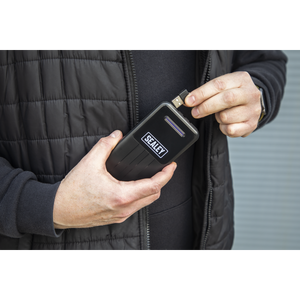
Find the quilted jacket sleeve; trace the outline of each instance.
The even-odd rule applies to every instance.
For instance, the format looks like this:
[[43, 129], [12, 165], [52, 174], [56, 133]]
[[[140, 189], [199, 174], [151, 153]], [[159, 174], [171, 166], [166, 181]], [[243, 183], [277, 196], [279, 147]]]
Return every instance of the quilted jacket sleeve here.
[[38, 182], [34, 174], [20, 169], [12, 168], [10, 164], [4, 159], [0, 157], [0, 234], [16, 238], [20, 238], [25, 233], [45, 235], [55, 237], [59, 236], [62, 231], [60, 230], [55, 231], [53, 224], [53, 208], [55, 195], [59, 185], [59, 183], [53, 184], [47, 184]]
[[255, 84], [260, 87], [263, 88], [265, 105], [267, 114], [259, 124], [258, 128], [260, 128], [274, 119], [278, 113], [280, 106], [281, 100], [283, 96], [285, 83], [286, 83], [286, 70], [287, 56], [281, 51], [248, 51], [244, 50], [242, 51], [234, 51], [233, 60], [232, 71], [247, 71], [251, 76]]

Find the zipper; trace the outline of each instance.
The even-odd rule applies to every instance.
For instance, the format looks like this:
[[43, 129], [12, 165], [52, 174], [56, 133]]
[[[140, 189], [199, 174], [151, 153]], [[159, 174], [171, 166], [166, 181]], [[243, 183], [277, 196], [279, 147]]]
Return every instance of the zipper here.
[[207, 70], [205, 79], [205, 83], [206, 83], [211, 80], [210, 79], [211, 63], [211, 59], [210, 52], [208, 52], [208, 60], [209, 58], [208, 63]]
[[130, 121], [131, 129], [138, 124], [139, 120], [139, 115], [138, 96], [138, 92], [136, 80], [136, 75], [134, 63], [133, 59], [133, 55], [131, 51], [123, 51], [123, 55], [124, 59], [127, 64], [124, 64], [125, 68], [125, 77], [128, 87], [128, 100], [132, 99], [132, 102], [129, 101], [129, 104], [133, 104], [130, 108], [133, 114], [129, 114], [131, 118]]
[[202, 249], [205, 249], [208, 236], [208, 235], [210, 231], [211, 225], [210, 221], [211, 215], [212, 199], [212, 185], [210, 177], [209, 179], [209, 183], [210, 187], [209, 196], [208, 208], [207, 217], [207, 228], [203, 243], [203, 245]]
[[133, 59], [133, 55], [131, 51], [128, 51], [129, 55], [130, 62], [131, 66], [132, 76], [132, 83], [134, 94], [133, 101], [134, 99], [134, 126], [136, 126], [138, 124], [139, 120], [139, 108], [138, 95], [138, 91], [137, 84], [135, 67]]
[[[130, 70], [125, 70], [125, 75], [127, 79], [129, 87], [129, 99], [133, 99], [131, 126], [133, 127], [137, 125], [139, 121], [138, 91], [136, 80], [136, 75], [132, 51], [124, 51], [125, 60], [129, 62], [127, 65]], [[213, 192], [212, 188], [212, 184], [210, 176], [210, 154], [211, 140], [212, 136], [209, 134], [208, 151], [207, 158], [207, 174], [209, 186], [209, 192], [208, 201], [205, 214], [207, 223], [206, 227], [205, 234], [201, 247], [201, 249], [205, 249], [206, 244], [207, 240], [211, 227], [210, 219], [211, 217], [212, 201]], [[150, 239], [149, 216], [149, 208], [145, 207], [140, 210], [139, 214], [139, 218], [141, 229], [142, 235], [144, 238], [141, 242], [141, 250], [145, 249], [150, 250]], [[205, 76], [202, 84], [207, 82], [210, 80], [211, 64], [211, 51], [208, 51], [206, 59], [207, 63], [205, 67]], [[210, 134], [212, 130], [212, 118], [209, 118], [209, 132]]]
[[[207, 161], [207, 175], [209, 187], [208, 201], [207, 204], [205, 216], [206, 216], [206, 222], [203, 222], [203, 224], [207, 223], [204, 238], [201, 247], [201, 249], [205, 249], [209, 233], [211, 228], [211, 224], [210, 220], [211, 218], [212, 202], [213, 192], [211, 179], [210, 172], [210, 162], [211, 142], [212, 136], [211, 132], [212, 132], [213, 119], [211, 116], [209, 119], [209, 138], [208, 142]], [[206, 71], [203, 84], [204, 83], [206, 83], [211, 80], [210, 79], [211, 65], [211, 57], [210, 52], [212, 51], [209, 51], [207, 55], [207, 60], [208, 62], [206, 66]]]
[[[131, 129], [139, 123], [139, 109], [138, 92], [135, 68], [132, 51], [128, 50], [129, 51], [123, 51], [124, 59], [129, 63], [126, 65], [129, 69], [125, 70], [125, 75], [129, 88], [129, 92], [128, 99], [132, 99], [132, 114], [129, 114], [133, 117], [130, 121], [131, 125]], [[140, 246], [142, 250], [145, 249], [150, 250], [150, 239], [149, 216], [149, 210], [148, 206], [143, 208], [138, 212], [139, 216], [140, 230], [141, 236], [145, 238], [141, 240], [141, 244]]]

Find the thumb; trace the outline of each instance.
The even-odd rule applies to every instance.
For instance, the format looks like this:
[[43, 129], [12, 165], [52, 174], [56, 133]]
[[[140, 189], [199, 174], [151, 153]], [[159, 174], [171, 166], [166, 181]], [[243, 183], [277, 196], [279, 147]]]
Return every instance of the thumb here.
[[99, 162], [105, 164], [111, 152], [122, 138], [123, 136], [121, 130], [117, 130], [113, 132], [108, 136], [100, 139], [95, 146], [95, 153]]

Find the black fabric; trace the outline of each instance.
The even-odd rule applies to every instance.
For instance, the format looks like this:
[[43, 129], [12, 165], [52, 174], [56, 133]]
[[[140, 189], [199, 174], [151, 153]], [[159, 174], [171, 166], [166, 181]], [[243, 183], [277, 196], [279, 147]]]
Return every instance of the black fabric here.
[[[286, 79], [285, 77], [286, 71], [285, 63], [286, 65], [287, 57], [283, 54], [278, 56], [278, 51], [254, 51], [250, 57], [249, 55], [249, 51], [235, 51], [233, 59], [233, 65], [232, 67], [233, 71], [247, 71], [251, 76], [255, 84], [263, 89], [266, 109], [266, 115], [259, 124], [258, 129], [270, 122], [276, 117], [279, 111], [281, 102], [279, 101], [275, 101], [275, 99], [282, 99], [284, 91], [282, 88], [277, 88], [285, 85]], [[268, 80], [264, 79], [268, 78]]]
[[[52, 210], [54, 193], [59, 183], [64, 177], [102, 136], [110, 134], [114, 129], [120, 129], [126, 134], [135, 115], [133, 94], [134, 80], [127, 51], [0, 51], [0, 240], [0, 249], [75, 249], [144, 249], [146, 227], [143, 212], [138, 212], [121, 224], [82, 229], [68, 229], [58, 236], [53, 229]], [[233, 241], [233, 195], [227, 141], [226, 137], [221, 133], [213, 115], [196, 122], [201, 135], [195, 149], [192, 184], [194, 241], [194, 249], [230, 249]], [[243, 52], [210, 50], [204, 65], [208, 73], [203, 75], [212, 78], [237, 70], [249, 71], [254, 81], [259, 82], [264, 89], [268, 112], [263, 122], [269, 122], [276, 115], [284, 89], [286, 56], [281, 51], [247, 51]], [[203, 74], [202, 70], [197, 69], [197, 74]], [[25, 213], [30, 213], [30, 218], [25, 217]]]
[[[177, 159], [177, 168], [173, 177], [167, 185], [163, 188], [159, 199], [149, 206], [150, 222], [150, 246], [152, 250], [169, 249], [192, 249], [193, 243], [192, 212], [192, 201], [187, 201], [191, 196], [192, 171], [194, 146]], [[196, 51], [143, 51], [133, 51], [133, 56], [137, 78], [139, 101], [140, 117], [142, 118], [152, 110], [156, 106], [163, 101], [170, 101], [185, 89], [191, 91], [196, 88]], [[191, 116], [191, 109], [183, 109], [186, 117], [193, 123], [196, 122]], [[186, 202], [186, 206], [181, 204]], [[173, 207], [177, 207], [176, 211]]]
[[193, 246], [193, 233], [192, 210], [192, 200], [191, 198], [177, 206], [171, 208], [166, 211], [162, 211], [158, 213], [151, 215], [150, 220], [151, 245], [151, 249], [162, 250], [191, 250]]
[[[34, 249], [139, 249], [141, 236], [138, 213], [122, 224], [115, 224], [109, 227], [84, 229], [75, 229], [55, 232], [53, 226], [53, 207], [55, 194], [60, 182], [64, 177], [92, 147], [100, 138], [119, 128], [125, 135], [129, 130], [129, 118], [131, 113], [128, 105], [127, 90], [124, 76], [123, 59], [120, 51], [0, 51], [0, 154], [1, 158], [0, 173], [0, 233], [9, 237], [20, 237], [20, 244], [28, 233], [33, 234], [32, 243], [21, 243]], [[0, 236], [0, 248], [4, 249], [7, 242], [2, 241]]]

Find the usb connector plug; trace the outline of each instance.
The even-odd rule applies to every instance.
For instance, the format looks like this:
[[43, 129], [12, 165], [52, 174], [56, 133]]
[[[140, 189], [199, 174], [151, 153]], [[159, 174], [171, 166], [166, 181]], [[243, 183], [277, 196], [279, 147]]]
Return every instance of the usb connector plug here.
[[184, 103], [186, 96], [190, 93], [186, 90], [185, 90], [179, 94], [176, 98], [172, 100], [172, 102], [175, 107], [176, 108], [180, 107], [183, 103], [184, 105]]

